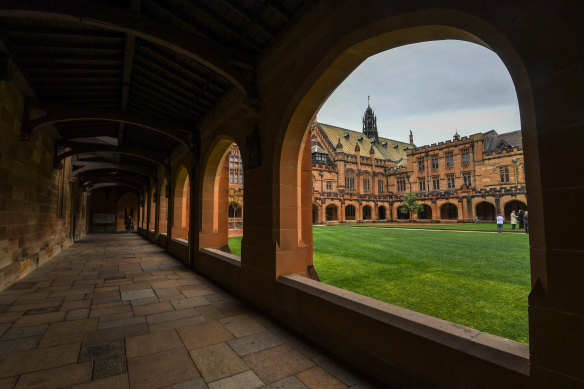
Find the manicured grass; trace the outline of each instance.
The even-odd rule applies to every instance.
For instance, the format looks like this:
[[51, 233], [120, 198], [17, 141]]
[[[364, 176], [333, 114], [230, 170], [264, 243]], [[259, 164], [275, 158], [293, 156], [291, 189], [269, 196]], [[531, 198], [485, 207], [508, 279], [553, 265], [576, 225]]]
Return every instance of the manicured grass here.
[[[530, 287], [528, 236], [524, 234], [489, 234], [449, 231], [419, 231], [370, 228], [364, 229], [343, 226], [339, 227], [314, 227], [314, 265], [322, 282], [406, 308], [524, 343], [528, 343], [527, 299]], [[241, 238], [230, 238], [230, 248], [236, 254]]]
[[[360, 223], [358, 224], [335, 224], [330, 227], [364, 227], [387, 228], [400, 228], [423, 229], [451, 230], [470, 231], [485, 231], [496, 232], [497, 228], [496, 223], [464, 223], [442, 224], [384, 224], [376, 223], [374, 224]], [[508, 232], [525, 233], [523, 229], [519, 230], [517, 226], [515, 230], [512, 230], [511, 224], [504, 224], [503, 231]]]
[[237, 256], [241, 256], [241, 242], [243, 237], [242, 236], [239, 236], [235, 237], [229, 237], [228, 243], [231, 251], [233, 255]]

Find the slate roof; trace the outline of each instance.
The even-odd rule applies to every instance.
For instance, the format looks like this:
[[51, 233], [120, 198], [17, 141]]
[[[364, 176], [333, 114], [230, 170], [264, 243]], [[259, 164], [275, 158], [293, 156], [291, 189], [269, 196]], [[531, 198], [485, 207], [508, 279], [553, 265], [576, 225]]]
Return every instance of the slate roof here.
[[496, 131], [492, 130], [483, 134], [484, 136], [484, 153], [496, 152], [498, 147], [502, 143], [505, 145], [522, 149], [522, 143], [521, 132], [520, 130], [499, 134], [498, 135]]
[[343, 152], [347, 154], [354, 155], [356, 146], [359, 145], [359, 149], [364, 150], [363, 156], [368, 157], [370, 149], [374, 149], [374, 157], [377, 159], [383, 159], [398, 163], [398, 166], [405, 165], [407, 161], [406, 154], [406, 150], [416, 147], [407, 143], [385, 138], [379, 137], [379, 143], [375, 142], [373, 138], [368, 138], [361, 132], [354, 131], [339, 127], [322, 123], [316, 124], [320, 127], [329, 139], [330, 143], [335, 146], [340, 142], [343, 147]]

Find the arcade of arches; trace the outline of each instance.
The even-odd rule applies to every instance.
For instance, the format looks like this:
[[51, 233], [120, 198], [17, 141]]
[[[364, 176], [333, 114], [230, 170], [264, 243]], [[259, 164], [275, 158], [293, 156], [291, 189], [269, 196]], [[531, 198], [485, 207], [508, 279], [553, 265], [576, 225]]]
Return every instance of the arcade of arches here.
[[[252, 2], [245, 24], [230, 12], [217, 12], [218, 29], [207, 24], [211, 18], [192, 18], [188, 11], [172, 18], [162, 2], [129, 2], [136, 8], [127, 11], [109, 2], [10, 2], [0, 5], [3, 41], [0, 45], [0, 175], [0, 286], [9, 287], [98, 226], [113, 226], [127, 215], [134, 215], [139, 235], [157, 244], [212, 281], [239, 296], [362, 371], [393, 387], [514, 387], [582, 387], [584, 382], [584, 309], [582, 211], [584, 154], [581, 150], [584, 65], [584, 3], [575, 1], [540, 2], [522, 1], [465, 2], [442, 0], [427, 8], [423, 2], [288, 1]], [[511, 72], [520, 107], [526, 190], [524, 196], [496, 202], [480, 196], [440, 198], [429, 204], [433, 214], [449, 219], [468, 218], [481, 211], [488, 218], [493, 206], [504, 211], [529, 204], [532, 291], [529, 296], [529, 345], [518, 344], [338, 289], [312, 279], [312, 225], [315, 209], [320, 220], [398, 218], [398, 204], [346, 199], [338, 204], [312, 202], [311, 124], [318, 108], [347, 75], [369, 56], [401, 45], [437, 39], [462, 39], [482, 45], [496, 52]], [[227, 241], [229, 167], [222, 162], [234, 141], [240, 147], [245, 183], [245, 227], [240, 258], [224, 252]], [[361, 185], [360, 176], [348, 174], [342, 185]], [[392, 176], [392, 183], [402, 188], [409, 183]], [[206, 3], [207, 7], [227, 6], [225, 0]], [[179, 12], [188, 2], [174, 2]], [[166, 235], [162, 221], [166, 204]]]

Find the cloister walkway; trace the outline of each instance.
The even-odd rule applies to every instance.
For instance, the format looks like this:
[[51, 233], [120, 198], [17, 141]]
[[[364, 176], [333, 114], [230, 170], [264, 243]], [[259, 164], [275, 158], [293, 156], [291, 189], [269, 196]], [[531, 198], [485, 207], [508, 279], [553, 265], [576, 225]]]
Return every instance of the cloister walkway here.
[[134, 234], [95, 234], [69, 248], [10, 288], [0, 293], [0, 388], [7, 388], [153, 388], [255, 388], [259, 387], [276, 388], [369, 388], [367, 384], [277, 325], [255, 310], [186, 267], [155, 245]]

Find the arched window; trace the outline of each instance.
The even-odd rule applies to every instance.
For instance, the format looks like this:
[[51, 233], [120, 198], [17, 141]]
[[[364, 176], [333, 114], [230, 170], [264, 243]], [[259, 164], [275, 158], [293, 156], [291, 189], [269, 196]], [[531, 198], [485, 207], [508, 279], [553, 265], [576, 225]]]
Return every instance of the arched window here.
[[355, 207], [352, 205], [347, 205], [345, 208], [345, 219], [348, 220], [355, 220], [355, 216], [356, 212]]
[[346, 173], [345, 180], [345, 186], [346, 190], [354, 190], [355, 188], [355, 175], [354, 171], [350, 170], [349, 169]]

